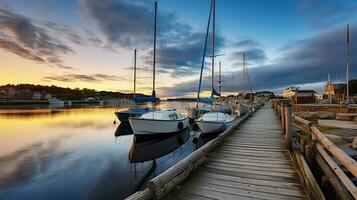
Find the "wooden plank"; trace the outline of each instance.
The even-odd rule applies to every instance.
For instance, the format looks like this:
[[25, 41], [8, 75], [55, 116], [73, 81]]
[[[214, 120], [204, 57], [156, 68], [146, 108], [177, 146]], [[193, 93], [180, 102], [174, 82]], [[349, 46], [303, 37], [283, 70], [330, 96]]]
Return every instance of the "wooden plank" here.
[[[248, 157], [244, 156], [234, 156], [230, 155], [229, 158], [230, 160], [235, 161], [249, 162], [254, 163], [258, 163], [275, 164], [286, 164], [291, 165], [291, 162], [288, 160], [277, 159], [277, 160], [262, 158], [258, 158], [252, 159]], [[214, 159], [215, 158], [219, 159], [223, 157], [218, 154], [215, 154], [211, 153], [206, 157]]]
[[317, 144], [316, 146], [318, 150], [321, 155], [329, 165], [331, 168], [339, 178], [341, 182], [342, 182], [356, 200], [357, 198], [357, 188], [342, 170], [332, 159], [323, 148], [320, 144]]
[[214, 173], [220, 174], [237, 177], [247, 178], [261, 180], [278, 181], [287, 182], [291, 182], [298, 183], [298, 181], [295, 176], [293, 177], [286, 177], [274, 176], [264, 175], [252, 173], [241, 172], [224, 170], [211, 167], [208, 167], [204, 166], [201, 168], [203, 168], [209, 172]]
[[255, 157], [262, 157], [266, 159], [269, 158], [277, 159], [278, 160], [283, 158], [285, 156], [283, 155], [276, 155], [274, 154], [268, 155], [261, 153], [246, 152], [242, 151], [232, 151], [217, 149], [219, 150], [216, 150], [217, 153], [221, 153], [223, 155], [231, 154], [232, 155], [240, 155], [254, 158]]
[[311, 129], [314, 134], [319, 142], [339, 161], [352, 173], [355, 178], [357, 178], [357, 161], [356, 161], [348, 155], [342, 150], [333, 143], [323, 134], [314, 126], [312, 126]]
[[279, 145], [275, 145], [273, 146], [270, 144], [262, 144], [254, 143], [240, 142], [230, 141], [225, 143], [226, 144], [232, 145], [236, 145], [240, 146], [238, 145], [250, 146], [254, 146], [254, 145], [261, 148], [273, 148], [284, 149], [285, 151], [284, 144]]
[[272, 168], [274, 167], [268, 168], [250, 166], [225, 163], [217, 162], [210, 162], [208, 166], [209, 167], [213, 166], [216, 167], [222, 167], [233, 168], [243, 170], [253, 170], [258, 172], [256, 173], [261, 173], [268, 172], [268, 174], [266, 173], [267, 176], [270, 172], [284, 173], [285, 175], [296, 176], [297, 175], [295, 171], [291, 169], [277, 168]]
[[271, 171], [282, 172], [295, 173], [295, 169], [288, 165], [281, 165], [265, 164], [259, 165], [255, 163], [251, 164], [251, 163], [244, 162], [240, 162], [228, 160], [213, 160], [209, 163], [214, 163], [224, 165], [236, 166], [237, 168], [248, 169], [254, 169], [264, 171]]
[[204, 177], [233, 182], [237, 182], [261, 186], [268, 186], [276, 188], [280, 188], [291, 189], [295, 190], [301, 188], [300, 184], [299, 183], [289, 182], [270, 180], [255, 179], [244, 177], [234, 176], [230, 176], [222, 174], [217, 173], [209, 172], [203, 169], [202, 171], [203, 172], [193, 176], [194, 177]]
[[231, 147], [221, 147], [219, 150], [225, 151], [238, 152], [254, 153], [259, 154], [267, 155], [269, 157], [270, 155], [277, 156], [281, 156], [283, 158], [288, 155], [287, 151], [271, 151], [267, 149], [259, 149], [261, 150], [245, 148]]
[[256, 145], [252, 145], [236, 144], [230, 144], [226, 143], [220, 148], [231, 148], [246, 149], [250, 149], [258, 151], [264, 151], [281, 152], [287, 152], [287, 150], [281, 147], [274, 147], [264, 146], [266, 147]]
[[209, 168], [213, 168], [213, 169], [229, 171], [236, 172], [251, 174], [261, 175], [270, 176], [274, 176], [290, 178], [294, 178], [296, 174], [291, 173], [270, 171], [252, 170], [248, 169], [236, 168], [232, 166], [228, 166], [222, 165], [214, 164], [212, 162], [205, 164], [205, 166], [203, 167]]
[[238, 166], [240, 165], [249, 166], [259, 167], [274, 168], [290, 169], [295, 170], [291, 165], [292, 164], [283, 164], [267, 163], [251, 162], [247, 162], [239, 160], [233, 160], [224, 158], [216, 159], [212, 159], [208, 158], [207, 160], [213, 162], [218, 162], [234, 164]]
[[242, 196], [238, 194], [234, 194], [224, 193], [217, 191], [212, 190], [203, 188], [194, 188], [186, 187], [186, 184], [185, 186], [182, 190], [187, 193], [193, 194], [199, 196], [216, 199], [223, 200], [230, 200], [234, 199], [247, 200], [256, 200], [255, 198], [245, 197], [247, 196]]
[[213, 178], [205, 177], [204, 176], [199, 178], [193, 177], [192, 180], [194, 180], [198, 182], [202, 182], [208, 184], [214, 184], [218, 185], [223, 186], [238, 188], [246, 190], [255, 191], [259, 191], [272, 194], [279, 194], [289, 196], [302, 197], [306, 196], [305, 195], [299, 188], [289, 189], [267, 186], [255, 185], [243, 182], [235, 182], [217, 179]]
[[307, 187], [308, 187], [310, 195], [313, 195], [313, 199], [318, 199], [323, 200], [325, 199], [324, 195], [321, 190], [317, 182], [310, 169], [301, 153], [295, 153], [295, 157], [297, 161], [298, 165], [298, 167], [300, 170], [305, 182]]
[[274, 194], [257, 191], [246, 190], [227, 186], [223, 186], [215, 184], [210, 184], [202, 182], [198, 182], [190, 179], [187, 184], [187, 187], [189, 187], [193, 189], [197, 189], [199, 188], [229, 194], [234, 194], [247, 197], [258, 199], [268, 199], [272, 200], [279, 199], [287, 199], [285, 200], [294, 199], [302, 199], [299, 197], [295, 197], [291, 196]]
[[173, 193], [166, 196], [163, 200], [170, 200], [174, 199], [179, 200], [188, 200], [186, 199], [195, 200], [214, 200], [214, 198], [207, 197], [199, 195], [193, 194], [186, 192], [173, 192]]

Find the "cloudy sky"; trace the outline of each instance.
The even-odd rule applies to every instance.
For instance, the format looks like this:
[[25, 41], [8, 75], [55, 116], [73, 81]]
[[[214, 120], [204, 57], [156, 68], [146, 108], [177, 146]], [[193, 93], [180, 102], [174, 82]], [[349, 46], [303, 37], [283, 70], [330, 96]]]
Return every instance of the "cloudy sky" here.
[[[152, 73], [153, 0], [63, 0], [59, 1], [41, 0], [1, 0], [0, 8], [0, 84], [15, 83], [29, 83], [94, 89], [127, 92], [132, 90], [132, 73], [134, 47], [138, 49], [138, 87], [140, 92], [150, 94], [152, 82]], [[237, 0], [216, 0], [217, 8], [217, 54], [225, 54], [215, 60], [222, 62], [222, 78], [223, 90], [227, 93], [236, 91], [246, 87], [242, 80], [242, 52], [246, 53], [250, 80], [253, 90], [271, 90], [278, 91], [287, 86], [300, 86], [321, 91], [329, 72], [334, 81], [344, 81], [345, 72], [345, 35], [346, 23], [351, 25], [351, 77], [357, 78], [357, 0], [253, 0], [249, 1]], [[183, 96], [193, 95], [197, 90], [204, 43], [204, 35], [207, 24], [210, 0], [158, 0], [158, 25], [157, 92], [160, 97]], [[210, 80], [210, 65], [208, 57], [205, 67], [203, 88], [208, 91]]]

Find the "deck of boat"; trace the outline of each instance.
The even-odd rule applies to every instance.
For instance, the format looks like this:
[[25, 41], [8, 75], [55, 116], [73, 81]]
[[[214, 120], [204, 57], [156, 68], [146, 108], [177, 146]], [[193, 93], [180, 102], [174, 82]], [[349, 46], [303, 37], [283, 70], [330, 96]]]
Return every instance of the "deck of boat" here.
[[164, 199], [251, 199], [307, 199], [303, 189], [284, 143], [284, 137], [281, 130], [281, 126], [279, 121], [272, 109], [266, 105], [240, 127], [231, 133], [223, 144], [208, 155], [208, 159], [198, 171], [188, 178], [184, 182], [168, 195]]

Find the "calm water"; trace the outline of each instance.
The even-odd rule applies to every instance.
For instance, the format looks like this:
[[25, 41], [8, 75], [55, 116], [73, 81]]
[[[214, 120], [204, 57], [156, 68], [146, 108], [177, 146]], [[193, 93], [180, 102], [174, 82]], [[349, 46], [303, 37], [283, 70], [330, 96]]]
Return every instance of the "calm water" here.
[[[122, 199], [143, 187], [148, 180], [161, 173], [174, 164], [208, 141], [211, 138], [199, 138], [188, 130], [165, 138], [153, 138], [149, 139], [135, 138], [131, 133], [130, 126], [123, 124], [113, 124], [113, 120], [116, 120], [114, 113], [119, 108], [99, 108], [39, 109], [0, 109], [0, 199]], [[163, 107], [187, 107], [188, 105], [181, 103], [167, 103], [159, 106]]]

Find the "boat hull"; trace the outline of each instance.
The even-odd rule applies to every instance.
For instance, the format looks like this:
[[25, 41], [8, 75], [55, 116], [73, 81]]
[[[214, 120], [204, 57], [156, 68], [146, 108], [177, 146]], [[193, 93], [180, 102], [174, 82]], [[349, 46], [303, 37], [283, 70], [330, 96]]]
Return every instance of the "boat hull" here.
[[140, 116], [149, 112], [153, 111], [152, 109], [144, 108], [134, 108], [126, 110], [123, 111], [115, 112], [115, 114], [120, 121], [123, 122], [130, 122], [127, 120], [131, 117], [140, 117]]
[[[187, 129], [189, 121], [189, 120], [188, 116], [182, 119], [174, 120], [162, 120], [148, 119], [144, 119], [129, 117], [129, 122], [135, 135], [142, 135], [163, 134], [167, 134], [179, 132], [185, 129]], [[178, 125], [181, 124], [183, 125]]]
[[218, 133], [222, 132], [232, 125], [234, 123], [235, 119], [235, 118], [230, 119], [232, 120], [226, 121], [211, 121], [197, 120], [196, 122], [201, 131], [202, 134]]
[[250, 111], [250, 106], [248, 105], [243, 104], [239, 104], [238, 107], [238, 109], [240, 113], [240, 115], [243, 115]]
[[188, 111], [188, 115], [190, 119], [196, 119], [200, 117], [202, 115], [206, 113], [210, 112], [210, 109], [205, 107], [198, 108], [194, 107], [195, 108], [189, 108]]
[[232, 111], [231, 107], [230, 105], [222, 104], [215, 104], [213, 110], [216, 112], [231, 113]]

